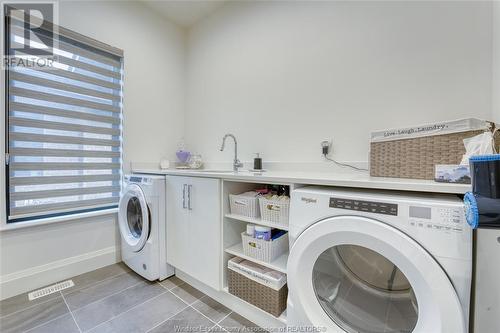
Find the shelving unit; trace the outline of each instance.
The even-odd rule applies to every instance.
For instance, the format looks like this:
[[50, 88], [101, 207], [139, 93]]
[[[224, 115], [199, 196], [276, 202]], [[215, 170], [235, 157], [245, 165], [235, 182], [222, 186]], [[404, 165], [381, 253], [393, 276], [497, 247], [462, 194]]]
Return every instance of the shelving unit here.
[[287, 274], [287, 269], [286, 269], [288, 257], [288, 252], [282, 255], [275, 260], [270, 263], [265, 262], [245, 255], [243, 251], [243, 246], [241, 242], [226, 249], [225, 248], [225, 252], [256, 263], [258, 264], [272, 269]]
[[283, 226], [285, 225], [278, 224], [271, 222], [265, 221], [259, 218], [254, 218], [238, 215], [227, 213], [229, 214], [225, 214], [225, 217], [234, 220], [260, 225], [288, 231], [289, 230], [288, 226]]
[[[273, 261], [269, 263], [251, 257], [244, 254], [241, 235], [245, 230], [248, 223], [289, 231], [288, 225], [277, 224], [257, 218], [253, 218], [230, 213], [229, 194], [237, 194], [256, 189], [269, 184], [267, 183], [257, 183], [237, 181], [228, 181], [224, 180], [222, 194], [223, 230], [223, 257], [222, 271], [223, 283], [223, 291], [231, 297], [237, 298], [246, 304], [255, 311], [260, 311], [286, 325], [286, 309], [278, 318], [236, 296], [229, 293], [227, 281], [227, 264], [230, 259], [236, 256], [253, 262], [255, 263], [286, 274], [287, 272], [288, 251]], [[293, 184], [273, 184], [276, 185], [283, 185], [288, 186], [291, 193], [295, 185]]]

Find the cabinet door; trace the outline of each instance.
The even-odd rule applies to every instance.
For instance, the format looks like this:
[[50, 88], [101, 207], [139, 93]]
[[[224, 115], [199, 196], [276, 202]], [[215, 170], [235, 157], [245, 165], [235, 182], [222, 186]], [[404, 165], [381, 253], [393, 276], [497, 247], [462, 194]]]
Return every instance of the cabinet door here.
[[220, 180], [216, 179], [202, 178], [196, 178], [192, 177], [190, 182], [188, 203], [189, 217], [189, 238], [190, 270], [186, 272], [207, 285], [217, 290], [221, 289], [220, 288], [221, 239], [220, 192]]
[[190, 179], [186, 177], [172, 176], [167, 176], [166, 190], [167, 214], [166, 224], [167, 256], [167, 262], [182, 271], [186, 271], [189, 255], [185, 250], [188, 248], [189, 234], [187, 200], [187, 192]]

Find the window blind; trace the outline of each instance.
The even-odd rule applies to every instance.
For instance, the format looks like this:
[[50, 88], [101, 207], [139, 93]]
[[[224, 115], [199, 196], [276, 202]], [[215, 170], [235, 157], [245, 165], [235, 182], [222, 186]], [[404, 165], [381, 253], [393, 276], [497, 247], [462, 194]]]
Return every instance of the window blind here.
[[[121, 179], [122, 103], [122, 51], [58, 26], [56, 35], [52, 34], [56, 29], [46, 28], [42, 25], [37, 32], [40, 42], [57, 37], [58, 43], [54, 44], [53, 52], [56, 57], [52, 68], [45, 68], [21, 66], [10, 66], [7, 72], [7, 126], [8, 214], [10, 222], [112, 207], [116, 207], [119, 199]], [[10, 21], [7, 31], [9, 56], [17, 58], [34, 58], [27, 50], [18, 50], [26, 43], [24, 25], [12, 17], [7, 17]]]

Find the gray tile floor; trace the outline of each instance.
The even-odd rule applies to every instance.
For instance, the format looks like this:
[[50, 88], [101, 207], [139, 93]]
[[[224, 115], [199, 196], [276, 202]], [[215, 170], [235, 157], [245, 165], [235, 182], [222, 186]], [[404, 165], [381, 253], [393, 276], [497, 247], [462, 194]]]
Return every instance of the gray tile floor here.
[[149, 332], [153, 333], [192, 332], [234, 332], [242, 329], [259, 330], [256, 325], [217, 302], [175, 276], [161, 282], [148, 282], [120, 263], [77, 276], [73, 278], [74, 287], [31, 301], [25, 293], [0, 302], [0, 332], [5, 333], [15, 332], [46, 333], [117, 332], [124, 333]]

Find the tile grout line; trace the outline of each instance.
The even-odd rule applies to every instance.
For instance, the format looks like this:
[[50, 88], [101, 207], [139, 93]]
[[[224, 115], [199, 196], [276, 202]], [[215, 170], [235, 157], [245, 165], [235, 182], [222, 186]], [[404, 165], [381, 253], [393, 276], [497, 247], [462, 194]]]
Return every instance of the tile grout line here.
[[[205, 294], [191, 303], [186, 302], [186, 301], [177, 295], [173, 292], [171, 291], [174, 289], [179, 286], [175, 286], [169, 290], [165, 288], [166, 289], [176, 297], [186, 304], [196, 312], [198, 313], [207, 319], [211, 322], [215, 324], [212, 328], [216, 326], [219, 326], [220, 321], [221, 322], [234, 312], [230, 309], [229, 308], [230, 312], [225, 316], [217, 322], [216, 322], [204, 314], [194, 307], [192, 306], [195, 304], [199, 302], [204, 298], [209, 296]], [[223, 327], [220, 328], [226, 332], [228, 331], [223, 328]], [[188, 285], [192, 287], [192, 286], [188, 284]], [[193, 287], [193, 288], [197, 290], [197, 289]], [[186, 282], [183, 283], [186, 284]]]
[[[32, 308], [38, 305], [44, 304], [57, 298], [58, 297], [53, 297], [41, 302], [30, 305], [24, 308], [20, 309], [8, 314], [1, 316], [0, 315], [0, 320], [12, 315]], [[98, 281], [91, 284], [85, 287], [71, 291], [69, 294], [86, 289], [99, 284], [106, 281], [124, 274], [129, 272], [131, 271], [126, 271], [106, 278], [103, 280]], [[27, 293], [35, 291], [36, 290], [32, 290], [28, 292]], [[46, 285], [45, 287], [38, 288], [41, 289], [47, 287]], [[76, 277], [72, 277], [68, 279], [72, 279]], [[62, 296], [62, 291], [60, 291], [60, 292]], [[58, 281], [60, 282], [55, 282], [58, 283], [63, 281]], [[50, 296], [48, 295], [47, 295], [43, 297]]]
[[28, 329], [28, 330], [23, 331], [23, 333], [26, 333], [38, 328], [47, 324], [63, 317], [69, 314], [67, 313], [63, 313], [65, 314], [62, 314], [45, 322], [44, 322], [33, 327]]
[[204, 294], [205, 295], [201, 297], [192, 303], [191, 306], [194, 304], [201, 302], [201, 300], [207, 297], [209, 297], [208, 295]]
[[166, 290], [170, 291], [187, 283], [181, 280], [182, 281], [181, 283], [170, 288], [168, 288], [161, 283], [163, 281], [157, 281], [158, 284]]
[[67, 296], [68, 295], [69, 295], [76, 292], [86, 290], [86, 289], [94, 287], [109, 281], [113, 279], [123, 275], [129, 273], [129, 271], [126, 271], [106, 278], [102, 280], [94, 282], [86, 286], [79, 288], [71, 290], [68, 290]]
[[225, 332], [230, 332], [227, 330], [221, 325], [222, 321], [223, 321], [227, 318], [233, 313], [235, 312], [233, 311], [230, 309], [230, 310], [229, 314], [228, 314], [221, 319], [217, 322], [217, 326], [218, 326]]
[[76, 320], [75, 316], [74, 315], [65, 298], [61, 291], [60, 291], [62, 298], [64, 302], [67, 307], [70, 314], [80, 333], [82, 332], [82, 331]]
[[[0, 316], [0, 320], [23, 311], [30, 309], [38, 305], [41, 305], [54, 300], [58, 298], [60, 296], [55, 296], [55, 297], [45, 300], [45, 301], [34, 304], [31, 305], [25, 308], [17, 310], [13, 312], [3, 316]], [[54, 292], [53, 294], [55, 294]], [[49, 296], [48, 294], [47, 296]]]
[[139, 285], [143, 283], [145, 283], [145, 281], [141, 281], [137, 283], [121, 290], [113, 293], [109, 295], [99, 299], [91, 302], [83, 306], [73, 310], [75, 311], [76, 312], [77, 312], [91, 305], [101, 301], [108, 298], [116, 295], [126, 290], [130, 289]]
[[224, 328], [217, 324], [216, 324], [210, 328], [209, 331], [212, 331], [214, 328], [218, 327], [216, 328], [220, 328], [220, 329], [218, 332], [222, 332], [220, 331], [221, 330], [224, 332], [229, 332], [224, 329]]
[[160, 322], [154, 326], [149, 329], [145, 331], [145, 333], [149, 332], [160, 326], [180, 313], [190, 307], [188, 305], [183, 308], [166, 319]]
[[194, 301], [190, 303], [189, 303], [173, 292], [174, 291], [169, 290], [170, 294], [171, 293], [176, 297], [189, 306], [190, 306], [198, 301], [200, 299], [197, 299]]
[[229, 313], [217, 322], [218, 325], [224, 320], [230, 316], [234, 311], [233, 311], [229, 309], [230, 311]]
[[[202, 312], [195, 308], [191, 305], [190, 306], [191, 308], [200, 314], [211, 322], [215, 324], [216, 326], [217, 324], [217, 322], [216, 322], [204, 314]], [[191, 303], [193, 304], [197, 303], [195, 302]]]
[[85, 331], [87, 332], [91, 331], [100, 326], [128, 312], [134, 309], [139, 306], [144, 304], [165, 294], [169, 291], [165, 291], [140, 303], [139, 303], [124, 311], [120, 313], [113, 316], [107, 320], [103, 322], [102, 322], [95, 326]]
[[[169, 292], [186, 304], [187, 304], [187, 306], [193, 309], [193, 310], [201, 315], [207, 319], [212, 323], [216, 325], [217, 325], [217, 323], [208, 317], [192, 306], [192, 305], [196, 303], [206, 296], [208, 295], [204, 294], [203, 295], [203, 296], [190, 303], [187, 302], [177, 295], [170, 290], [169, 291]], [[193, 287], [193, 288], [197, 290], [197, 289]]]

